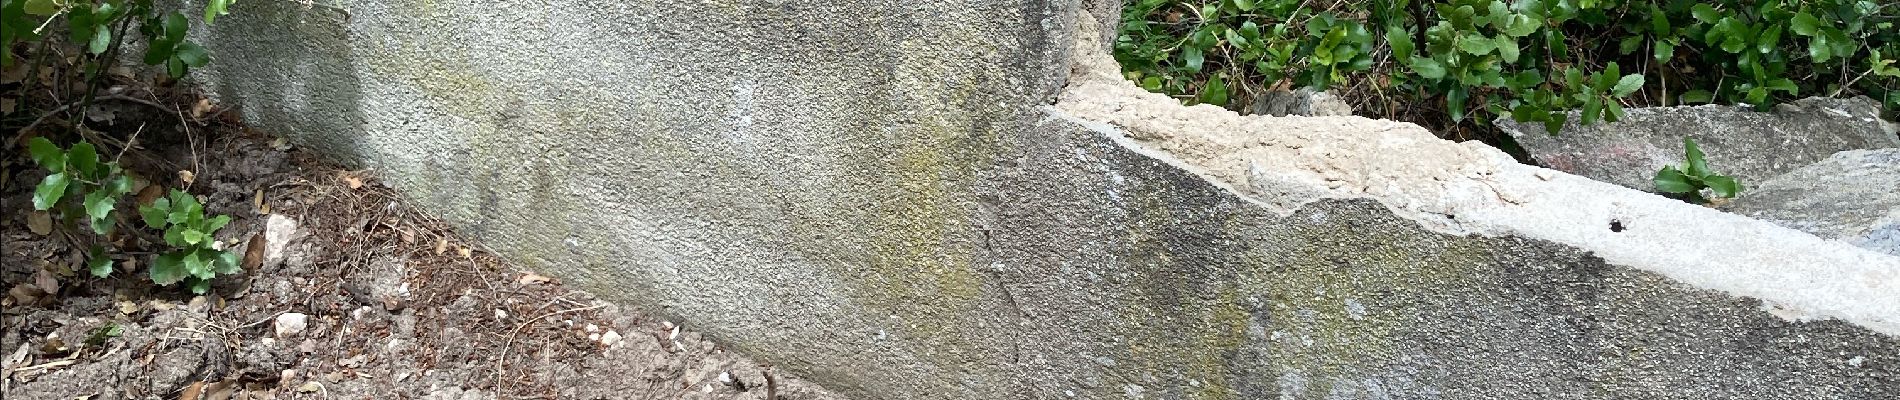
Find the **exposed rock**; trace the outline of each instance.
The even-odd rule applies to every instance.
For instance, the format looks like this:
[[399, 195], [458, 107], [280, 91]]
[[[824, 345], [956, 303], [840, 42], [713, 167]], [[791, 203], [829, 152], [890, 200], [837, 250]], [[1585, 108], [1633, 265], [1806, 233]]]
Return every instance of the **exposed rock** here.
[[1507, 118], [1499, 120], [1497, 125], [1513, 136], [1537, 163], [1554, 169], [1644, 191], [1654, 191], [1652, 177], [1662, 166], [1680, 164], [1684, 159], [1683, 137], [1693, 138], [1706, 154], [1713, 170], [1736, 178], [1747, 187], [1845, 150], [1900, 147], [1892, 123], [1879, 119], [1879, 104], [1863, 96], [1849, 99], [1811, 98], [1779, 105], [1771, 112], [1757, 112], [1744, 108], [1718, 105], [1629, 109], [1626, 117], [1617, 122], [1578, 126], [1578, 113], [1572, 111], [1569, 123], [1556, 135], [1550, 135], [1540, 123], [1517, 123]]
[[1349, 116], [1354, 114], [1350, 104], [1324, 91], [1315, 91], [1305, 88], [1291, 91], [1275, 90], [1256, 96], [1253, 103], [1249, 108], [1249, 114], [1256, 115], [1287, 116]]
[[302, 333], [307, 327], [308, 317], [306, 314], [294, 313], [285, 313], [276, 317], [274, 326], [277, 337], [284, 338]]
[[1900, 148], [1888, 149], [1843, 151], [1819, 162], [1773, 178], [1743, 192], [1742, 196], [1726, 207], [1730, 211], [1804, 231], [1825, 238], [1846, 241], [1865, 248], [1900, 256]]

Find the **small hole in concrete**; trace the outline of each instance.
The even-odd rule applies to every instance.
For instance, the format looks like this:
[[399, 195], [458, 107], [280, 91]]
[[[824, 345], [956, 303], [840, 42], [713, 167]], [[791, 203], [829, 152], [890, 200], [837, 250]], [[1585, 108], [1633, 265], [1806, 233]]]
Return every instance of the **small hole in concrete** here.
[[1626, 228], [1622, 222], [1618, 220], [1611, 220], [1609, 227], [1612, 232], [1623, 232]]

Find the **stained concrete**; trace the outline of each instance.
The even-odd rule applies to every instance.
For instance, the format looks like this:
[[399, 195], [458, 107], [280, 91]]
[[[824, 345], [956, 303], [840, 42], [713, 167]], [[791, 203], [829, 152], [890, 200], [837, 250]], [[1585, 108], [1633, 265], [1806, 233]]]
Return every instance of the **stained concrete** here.
[[[239, 2], [209, 35], [219, 60], [196, 77], [253, 125], [375, 171], [416, 201], [519, 263], [681, 320], [737, 348], [847, 394], [862, 398], [1891, 398], [1900, 393], [1900, 259], [1544, 169], [1503, 166], [1503, 153], [1437, 141], [1415, 126], [1354, 118], [1273, 119], [1155, 101], [1102, 67], [1104, 32], [1081, 2], [1046, 0], [893, 2], [820, 1], [603, 3], [548, 7], [442, 0], [430, 2], [349, 1], [306, 9], [291, 2]], [[1478, 186], [1519, 203], [1459, 197]], [[1300, 154], [1234, 143], [1301, 145]], [[1590, 206], [1565, 208], [1552, 195], [1574, 196]], [[1655, 254], [1642, 244], [1680, 247], [1680, 254]], [[1626, 218], [1636, 229], [1612, 232], [1613, 218]], [[1728, 249], [1730, 259], [1700, 261]], [[1368, 159], [1377, 150], [1404, 155]]]
[[1887, 149], [1843, 151], [1821, 161], [1763, 182], [1723, 209], [1728, 211], [1772, 222], [1829, 239], [1840, 240], [1875, 251], [1900, 256], [1900, 147]]
[[1778, 105], [1768, 112], [1756, 112], [1749, 108], [1722, 105], [1634, 108], [1621, 121], [1581, 125], [1578, 112], [1567, 113], [1568, 122], [1559, 134], [1549, 134], [1541, 123], [1517, 123], [1505, 117], [1496, 125], [1516, 139], [1534, 161], [1554, 169], [1644, 191], [1654, 191], [1653, 176], [1664, 166], [1685, 163], [1683, 138], [1694, 138], [1714, 171], [1735, 178], [1747, 187], [1821, 160], [1839, 151], [1900, 147], [1894, 123], [1882, 120], [1879, 103], [1863, 96], [1852, 98], [1809, 98]]

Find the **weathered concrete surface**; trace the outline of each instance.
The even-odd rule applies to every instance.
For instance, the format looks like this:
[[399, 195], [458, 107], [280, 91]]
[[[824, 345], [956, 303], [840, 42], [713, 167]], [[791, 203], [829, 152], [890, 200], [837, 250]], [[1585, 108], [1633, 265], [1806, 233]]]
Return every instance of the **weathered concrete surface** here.
[[1900, 148], [1889, 149], [1843, 151], [1812, 165], [1798, 169], [1761, 183], [1727, 206], [1727, 210], [1804, 231], [1823, 238], [1839, 240], [1900, 257]]
[[1570, 112], [1568, 123], [1557, 136], [1549, 135], [1541, 123], [1518, 123], [1506, 118], [1498, 121], [1498, 125], [1515, 138], [1537, 163], [1558, 170], [1644, 191], [1655, 191], [1651, 178], [1665, 165], [1680, 165], [1684, 159], [1683, 137], [1693, 138], [1705, 153], [1711, 167], [1720, 173], [1735, 177], [1747, 187], [1846, 150], [1900, 147], [1893, 123], [1881, 120], [1879, 103], [1861, 96], [1851, 99], [1811, 98], [1779, 105], [1771, 112], [1755, 112], [1745, 108], [1717, 105], [1628, 109], [1628, 116], [1617, 122], [1579, 126], [1579, 113]]
[[241, 2], [213, 28], [219, 61], [200, 77], [255, 125], [379, 171], [415, 200], [522, 263], [682, 319], [749, 353], [860, 398], [1892, 398], [1900, 392], [1900, 259], [1748, 219], [1514, 163], [1497, 151], [1435, 140], [1417, 126], [1356, 118], [1244, 118], [1216, 107], [1185, 107], [1120, 81], [1082, 4], [1072, 1], [822, 1], [606, 3], [543, 7], [445, 0], [430, 2], [343, 1], [347, 13], [280, 2]]

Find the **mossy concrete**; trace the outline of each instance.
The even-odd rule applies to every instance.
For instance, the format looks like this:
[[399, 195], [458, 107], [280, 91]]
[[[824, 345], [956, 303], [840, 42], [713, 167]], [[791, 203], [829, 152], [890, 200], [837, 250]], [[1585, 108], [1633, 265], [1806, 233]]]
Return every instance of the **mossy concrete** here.
[[352, 2], [306, 8], [294, 2], [241, 2], [207, 34], [218, 60], [196, 78], [253, 124], [348, 163], [374, 170], [416, 202], [522, 264], [693, 325], [733, 347], [862, 398], [1888, 398], [1900, 396], [1900, 339], [1846, 321], [1790, 321], [1764, 311], [1760, 301], [1682, 283], [1644, 269], [1608, 263], [1575, 246], [1511, 236], [1458, 235], [1433, 230], [1372, 199], [1324, 199], [1278, 210], [1124, 138], [1119, 130], [1044, 107], [1065, 86], [1080, 10], [1115, 15], [1099, 1], [893, 1], [609, 2], [546, 6], [459, 0]]

